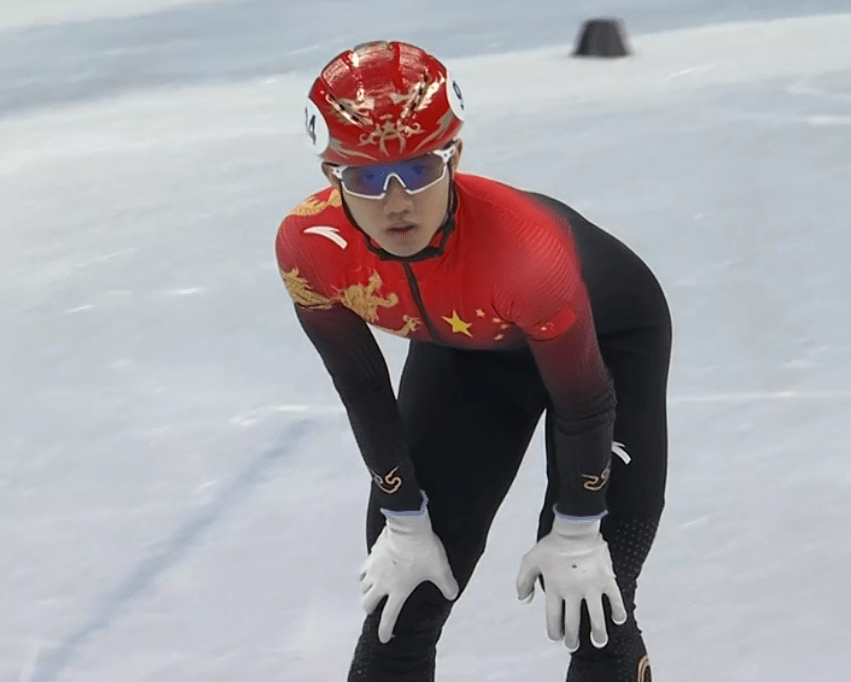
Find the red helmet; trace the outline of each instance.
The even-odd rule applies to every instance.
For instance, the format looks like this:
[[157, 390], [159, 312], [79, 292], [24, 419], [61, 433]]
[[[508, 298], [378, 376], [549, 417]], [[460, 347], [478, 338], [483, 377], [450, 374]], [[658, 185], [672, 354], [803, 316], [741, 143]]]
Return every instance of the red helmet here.
[[359, 45], [338, 55], [326, 65], [310, 90], [305, 110], [305, 123], [311, 146], [325, 162], [344, 165], [364, 165], [406, 159], [443, 147], [455, 137], [463, 123], [464, 105], [459, 87], [439, 60], [416, 46], [401, 42], [376, 41]]

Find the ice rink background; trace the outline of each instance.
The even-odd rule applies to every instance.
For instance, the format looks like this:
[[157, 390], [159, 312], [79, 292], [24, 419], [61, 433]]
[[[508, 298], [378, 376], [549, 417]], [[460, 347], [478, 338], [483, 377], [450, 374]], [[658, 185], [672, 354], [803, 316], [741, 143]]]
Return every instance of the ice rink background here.
[[[272, 243], [277, 223], [322, 180], [302, 141], [301, 106], [311, 75], [334, 51], [379, 34], [416, 40], [445, 53], [469, 100], [464, 169], [556, 195], [631, 245], [656, 270], [670, 298], [677, 333], [670, 398], [671, 460], [668, 509], [639, 591], [639, 615], [658, 680], [837, 680], [849, 669], [851, 472], [845, 426], [851, 411], [851, 271], [847, 263], [851, 176], [851, 16], [836, 16], [696, 29], [701, 24], [832, 11], [841, 3], [800, 3], [763, 14], [759, 4], [673, 3], [488, 4], [488, 11], [444, 2], [424, 17], [406, 3], [342, 4], [133, 2], [18, 3], [2, 11], [0, 39], [0, 434], [0, 682], [129, 682], [343, 680], [361, 619], [356, 576], [364, 554], [362, 519], [368, 480], [323, 365], [297, 327], [274, 263]], [[440, 681], [562, 679], [568, 654], [545, 638], [542, 604], [517, 605], [513, 585], [520, 557], [532, 544], [543, 489], [542, 442], [538, 437], [498, 518], [487, 553], [446, 629], [440, 652]], [[624, 16], [637, 54], [617, 63], [577, 62], [565, 56], [582, 18], [600, 13]], [[394, 372], [404, 360], [405, 342], [379, 335]]]

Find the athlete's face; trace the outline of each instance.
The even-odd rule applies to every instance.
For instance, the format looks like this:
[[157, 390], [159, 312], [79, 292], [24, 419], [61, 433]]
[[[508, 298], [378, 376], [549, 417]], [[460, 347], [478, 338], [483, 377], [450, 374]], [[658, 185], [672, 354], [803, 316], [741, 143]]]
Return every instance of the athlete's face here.
[[[340, 191], [351, 214], [358, 226], [383, 249], [396, 256], [405, 257], [413, 256], [427, 246], [447, 216], [450, 192], [450, 173], [446, 173], [438, 183], [416, 194], [409, 194], [395, 176], [391, 178], [385, 196], [380, 199], [369, 199], [350, 195], [327, 165], [323, 165], [323, 170], [333, 186]], [[452, 170], [456, 169], [460, 159], [462, 143], [458, 140], [456, 153], [448, 161]]]

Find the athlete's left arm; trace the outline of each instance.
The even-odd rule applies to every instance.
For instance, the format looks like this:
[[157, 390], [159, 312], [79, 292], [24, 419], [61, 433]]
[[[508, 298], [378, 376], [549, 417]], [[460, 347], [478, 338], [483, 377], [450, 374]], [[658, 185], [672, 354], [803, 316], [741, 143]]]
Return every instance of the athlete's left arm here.
[[587, 299], [583, 302], [577, 302], [573, 311], [576, 319], [565, 331], [550, 339], [527, 338], [542, 377], [551, 398], [550, 414], [554, 427], [553, 455], [557, 461], [561, 485], [557, 508], [560, 513], [576, 517], [600, 517], [606, 513], [605, 493], [610, 469], [616, 400], [613, 386], [601, 356]]
[[572, 245], [563, 241], [564, 232], [543, 234], [537, 239], [534, 257], [516, 259], [514, 272], [513, 319], [523, 330], [551, 399], [549, 410], [554, 427], [553, 453], [558, 466], [561, 486], [556, 509], [561, 513], [575, 517], [602, 517], [606, 512], [606, 490], [610, 469], [616, 401], [614, 387], [600, 352], [589, 298]]

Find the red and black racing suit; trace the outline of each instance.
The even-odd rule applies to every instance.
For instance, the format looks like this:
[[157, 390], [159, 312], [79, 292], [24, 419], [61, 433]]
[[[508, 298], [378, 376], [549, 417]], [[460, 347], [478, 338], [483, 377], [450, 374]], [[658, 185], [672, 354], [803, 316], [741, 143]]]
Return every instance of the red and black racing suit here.
[[[284, 219], [275, 242], [279, 266], [303, 328], [319, 352], [345, 406], [362, 456], [373, 478], [367, 525], [368, 548], [375, 542], [385, 520], [379, 509], [406, 510], [420, 508], [422, 489], [427, 494], [433, 529], [444, 545], [458, 585], [464, 589], [484, 548], [489, 527], [517, 472], [540, 417], [545, 413], [548, 482], [537, 537], [550, 530], [554, 507], [571, 517], [600, 517], [630, 618], [626, 624], [614, 627], [608, 614], [609, 644], [601, 651], [590, 645], [587, 615], [583, 616], [580, 650], [571, 656], [568, 682], [650, 682], [646, 651], [634, 617], [636, 581], [654, 537], [663, 506], [667, 463], [666, 389], [671, 343], [671, 320], [663, 292], [647, 266], [623, 244], [560, 202], [477, 176], [456, 173], [449, 216], [428, 247], [414, 257], [400, 258], [383, 251], [353, 223], [338, 191], [328, 188], [309, 198]], [[422, 583], [404, 605], [390, 644], [377, 642], [378, 610], [366, 619], [349, 674], [349, 682], [433, 681], [436, 644], [451, 607], [432, 583]], [[409, 351], [396, 398], [384, 358], [367, 324], [410, 339]]]

